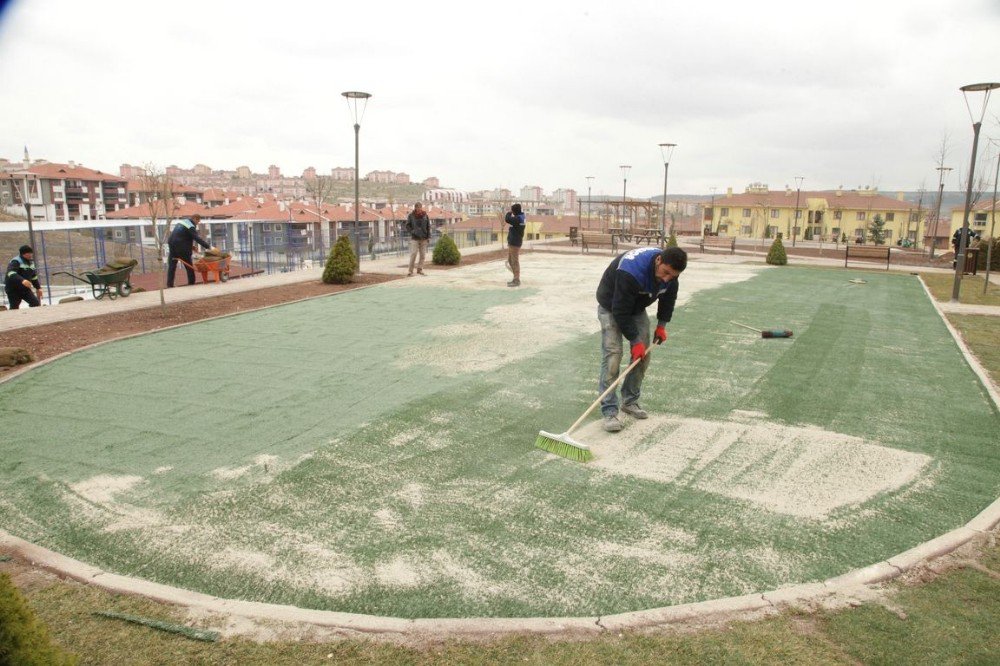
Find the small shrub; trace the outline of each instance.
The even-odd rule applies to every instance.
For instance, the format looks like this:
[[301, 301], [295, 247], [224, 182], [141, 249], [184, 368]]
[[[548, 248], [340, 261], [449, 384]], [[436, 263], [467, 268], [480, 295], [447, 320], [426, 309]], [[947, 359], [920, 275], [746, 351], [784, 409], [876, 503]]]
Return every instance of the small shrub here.
[[453, 239], [447, 234], [443, 234], [436, 244], [433, 251], [432, 260], [435, 265], [457, 265], [460, 261], [461, 255]]
[[782, 242], [782, 235], [778, 233], [769, 250], [766, 259], [766, 263], [772, 265], [787, 265], [787, 257], [785, 249]]
[[678, 247], [678, 244], [676, 236], [674, 233], [671, 233], [668, 238], [666, 242], [666, 247]]
[[349, 236], [343, 234], [337, 240], [328, 257], [322, 277], [322, 281], [327, 284], [346, 284], [351, 282], [359, 266], [357, 257], [351, 244]]
[[1000, 271], [1000, 237], [995, 239], [983, 238], [979, 245], [978, 266], [978, 270], [985, 271], [990, 243], [992, 242], [991, 266], [990, 267], [991, 271]]
[[5, 573], [0, 575], [0, 663], [9, 664], [54, 665], [77, 664], [76, 658], [66, 654], [53, 644], [47, 629], [39, 620], [20, 592], [14, 585], [9, 576]]

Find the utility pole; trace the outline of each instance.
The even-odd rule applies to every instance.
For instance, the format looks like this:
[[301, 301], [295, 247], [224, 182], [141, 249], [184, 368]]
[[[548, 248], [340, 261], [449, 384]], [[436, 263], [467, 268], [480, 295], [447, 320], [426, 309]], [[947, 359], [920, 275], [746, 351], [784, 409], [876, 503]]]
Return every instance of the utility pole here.
[[804, 179], [802, 176], [794, 176], [797, 185], [796, 192], [796, 199], [795, 212], [792, 227], [792, 246], [795, 247], [799, 220], [799, 201], [801, 184]]
[[591, 191], [592, 181], [594, 178], [594, 176], [588, 176], [584, 178], [588, 181], [587, 216], [587, 225], [588, 231], [591, 227]]

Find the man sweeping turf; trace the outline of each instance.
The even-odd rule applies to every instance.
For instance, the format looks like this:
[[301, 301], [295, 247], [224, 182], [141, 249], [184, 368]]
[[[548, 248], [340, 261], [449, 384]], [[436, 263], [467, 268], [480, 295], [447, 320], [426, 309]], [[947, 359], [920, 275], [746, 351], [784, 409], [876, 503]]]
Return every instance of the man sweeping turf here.
[[[650, 247], [634, 249], [615, 258], [605, 270], [597, 290], [598, 316], [602, 330], [602, 358], [599, 387], [601, 393], [618, 378], [623, 354], [622, 337], [629, 342], [632, 361], [644, 358], [625, 379], [621, 388], [621, 411], [638, 419], [649, 418], [639, 403], [641, 386], [649, 360], [646, 353], [650, 340], [650, 321], [645, 309], [654, 302], [658, 302], [657, 323], [653, 336], [654, 342], [661, 343], [667, 339], [666, 325], [671, 319], [678, 292], [678, 275], [686, 269], [687, 253], [678, 247], [664, 249]], [[623, 424], [619, 417], [619, 399], [616, 391], [612, 391], [601, 403], [604, 429], [609, 432], [621, 431]]]

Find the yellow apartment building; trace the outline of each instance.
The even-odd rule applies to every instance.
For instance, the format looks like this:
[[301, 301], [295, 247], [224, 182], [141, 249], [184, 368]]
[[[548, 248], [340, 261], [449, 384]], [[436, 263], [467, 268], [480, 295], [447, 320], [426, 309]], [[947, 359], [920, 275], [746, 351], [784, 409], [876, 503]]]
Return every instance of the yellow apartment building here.
[[[970, 211], [969, 222], [971, 230], [979, 235], [984, 239], [990, 237], [992, 228], [994, 234], [1000, 234], [1000, 200], [997, 201], [995, 208], [992, 196], [974, 204]], [[951, 209], [951, 227], [948, 242], [955, 231], [962, 227], [964, 218], [964, 205]]]
[[851, 241], [859, 237], [867, 239], [869, 226], [877, 214], [885, 223], [885, 243], [895, 245], [900, 239], [907, 238], [915, 243], [922, 239], [930, 202], [919, 205], [903, 200], [901, 192], [896, 198], [883, 195], [875, 189], [811, 191], [787, 189], [770, 191], [766, 184], [753, 183], [741, 194], [734, 194], [730, 187], [725, 195], [717, 196], [711, 205], [705, 206], [703, 216], [706, 231], [736, 238], [756, 238], [771, 237], [780, 232], [784, 238], [791, 238], [793, 234], [800, 240], [821, 240], [831, 242], [845, 235]]

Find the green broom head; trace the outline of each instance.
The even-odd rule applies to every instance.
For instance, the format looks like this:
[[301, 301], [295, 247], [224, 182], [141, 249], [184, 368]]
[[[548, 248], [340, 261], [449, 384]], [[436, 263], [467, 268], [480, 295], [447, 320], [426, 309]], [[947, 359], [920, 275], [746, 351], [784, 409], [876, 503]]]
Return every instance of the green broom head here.
[[556, 435], [545, 431], [540, 431], [535, 443], [535, 447], [574, 461], [586, 463], [593, 459], [593, 455], [588, 446], [573, 439], [565, 434]]

